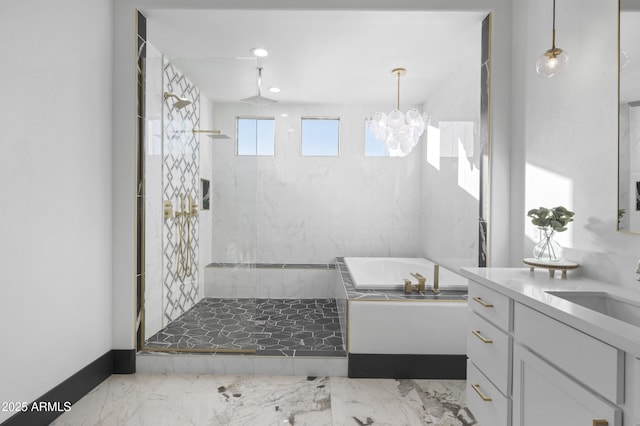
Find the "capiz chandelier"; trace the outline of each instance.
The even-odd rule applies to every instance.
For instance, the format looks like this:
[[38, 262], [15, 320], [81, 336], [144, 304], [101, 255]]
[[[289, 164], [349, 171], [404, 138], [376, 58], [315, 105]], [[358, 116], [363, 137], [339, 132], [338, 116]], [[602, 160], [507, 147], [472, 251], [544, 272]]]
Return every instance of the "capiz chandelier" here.
[[402, 68], [395, 68], [390, 72], [397, 75], [398, 80], [397, 87], [397, 108], [388, 114], [381, 112], [377, 112], [369, 122], [369, 127], [374, 137], [381, 142], [382, 142], [390, 156], [401, 157], [408, 155], [417, 144], [426, 127], [429, 123], [429, 115], [420, 113], [417, 109], [412, 109], [405, 114], [400, 111], [400, 77], [406, 73], [406, 69]]

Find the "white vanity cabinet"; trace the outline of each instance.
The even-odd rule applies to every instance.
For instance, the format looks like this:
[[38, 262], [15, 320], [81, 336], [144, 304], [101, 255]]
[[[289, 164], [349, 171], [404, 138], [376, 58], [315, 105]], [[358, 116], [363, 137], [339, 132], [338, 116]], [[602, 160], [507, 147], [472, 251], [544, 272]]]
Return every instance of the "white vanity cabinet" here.
[[536, 426], [546, 424], [569, 426], [593, 425], [598, 426], [622, 426], [622, 411], [614, 403], [622, 403], [624, 399], [624, 352], [610, 346], [556, 320], [519, 303], [514, 303], [514, 316], [513, 333], [514, 339], [513, 362], [513, 426]]
[[623, 411], [625, 396], [625, 352], [609, 345], [509, 297], [497, 290], [499, 286], [486, 286], [470, 280], [469, 285], [469, 326], [467, 336], [468, 371], [467, 378], [467, 404], [480, 425], [531, 426], [551, 425], [566, 426], [622, 426]]

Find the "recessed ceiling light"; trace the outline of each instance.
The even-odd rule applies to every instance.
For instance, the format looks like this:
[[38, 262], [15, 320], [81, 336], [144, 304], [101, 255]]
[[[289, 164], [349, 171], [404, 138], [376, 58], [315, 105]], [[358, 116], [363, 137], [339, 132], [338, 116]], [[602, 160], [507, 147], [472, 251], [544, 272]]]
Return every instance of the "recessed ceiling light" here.
[[288, 117], [288, 114], [287, 113], [283, 113], [282, 112], [281, 117]]
[[251, 51], [250, 51], [254, 56], [259, 57], [264, 57], [268, 56], [268, 52], [266, 49], [258, 47], [251, 49]]
[[270, 87], [268, 90], [272, 93], [278, 93], [280, 92], [280, 88], [276, 87]]

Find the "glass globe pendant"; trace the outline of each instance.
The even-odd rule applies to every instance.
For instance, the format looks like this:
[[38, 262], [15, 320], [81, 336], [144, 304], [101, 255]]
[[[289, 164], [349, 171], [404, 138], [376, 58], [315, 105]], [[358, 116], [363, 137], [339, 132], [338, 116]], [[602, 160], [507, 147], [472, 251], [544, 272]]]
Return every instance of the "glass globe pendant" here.
[[541, 55], [539, 57], [536, 64], [536, 71], [541, 77], [550, 78], [563, 72], [567, 67], [569, 60], [568, 54], [562, 49], [555, 46], [555, 36], [556, 32], [555, 23], [555, 0], [553, 0], [553, 18], [552, 41], [552, 47]]

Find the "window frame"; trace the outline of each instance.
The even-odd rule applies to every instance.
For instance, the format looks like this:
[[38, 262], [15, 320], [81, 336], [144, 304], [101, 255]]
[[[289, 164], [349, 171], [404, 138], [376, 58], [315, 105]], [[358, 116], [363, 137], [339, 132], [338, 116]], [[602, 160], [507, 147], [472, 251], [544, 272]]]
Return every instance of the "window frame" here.
[[[235, 153], [237, 157], [275, 157], [276, 153], [276, 118], [271, 116], [236, 116], [235, 119], [236, 126], [235, 143]], [[258, 146], [256, 141], [256, 154], [239, 154], [239, 128], [240, 120], [268, 121], [273, 121], [273, 154], [258, 154]]]
[[[300, 134], [299, 155], [302, 157], [316, 157], [337, 158], [341, 156], [341, 135], [340, 122], [341, 120], [339, 116], [300, 116]], [[335, 155], [331, 155], [327, 154], [323, 155], [311, 155], [303, 153], [304, 132], [304, 128], [303, 124], [305, 120], [317, 120], [332, 121], [336, 121], [338, 125], [337, 133], [337, 151]]]

